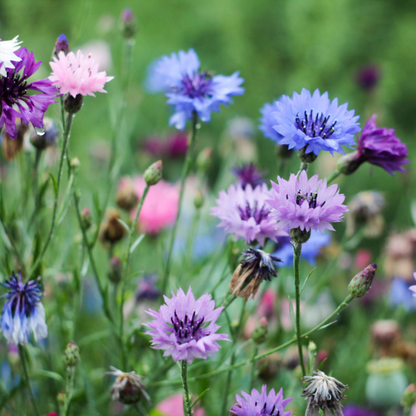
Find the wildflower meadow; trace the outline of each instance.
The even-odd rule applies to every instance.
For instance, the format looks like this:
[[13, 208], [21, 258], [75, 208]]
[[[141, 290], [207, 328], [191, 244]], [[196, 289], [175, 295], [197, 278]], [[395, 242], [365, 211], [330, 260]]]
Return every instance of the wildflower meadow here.
[[0, 3], [0, 266], [0, 414], [8, 416], [132, 415], [151, 416], [320, 416], [416, 416], [416, 198], [413, 168], [416, 100], [415, 64], [412, 49], [416, 35], [416, 9], [411, 2], [296, 0], [254, 2], [169, 0], [147, 2], [7, 0]]

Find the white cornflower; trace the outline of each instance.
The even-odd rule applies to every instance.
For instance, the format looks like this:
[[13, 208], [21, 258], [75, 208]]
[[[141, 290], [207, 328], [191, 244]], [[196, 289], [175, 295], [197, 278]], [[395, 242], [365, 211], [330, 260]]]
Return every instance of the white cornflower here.
[[319, 408], [323, 411], [324, 416], [331, 416], [335, 415], [339, 416], [343, 416], [342, 407], [340, 401], [344, 399], [343, 389], [344, 390], [348, 389], [348, 387], [333, 377], [327, 376], [323, 371], [316, 371], [313, 376], [306, 376], [303, 378], [305, 383], [311, 383], [303, 391], [302, 397], [306, 397], [308, 400], [308, 404], [305, 416], [319, 416]]
[[7, 41], [0, 41], [0, 74], [3, 76], [7, 76], [7, 73], [6, 69], [15, 69], [14, 65], [12, 61], [16, 62], [21, 61], [21, 58], [17, 56], [14, 52], [18, 50], [20, 47], [21, 42], [18, 41], [18, 35], [14, 39]]

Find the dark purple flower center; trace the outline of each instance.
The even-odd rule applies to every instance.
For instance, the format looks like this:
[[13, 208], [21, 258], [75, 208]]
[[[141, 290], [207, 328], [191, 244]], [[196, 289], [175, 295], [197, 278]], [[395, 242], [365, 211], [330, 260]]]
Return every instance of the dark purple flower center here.
[[186, 95], [191, 98], [207, 98], [211, 97], [211, 87], [212, 79], [210, 75], [206, 73], [197, 73], [190, 77], [187, 75], [183, 78], [180, 92]]
[[335, 131], [335, 125], [337, 124], [337, 120], [329, 122], [331, 115], [324, 117], [323, 113], [317, 113], [315, 116], [312, 109], [309, 114], [305, 109], [304, 115], [300, 117], [300, 113], [296, 114], [295, 125], [296, 127], [304, 132], [307, 136], [312, 137], [321, 137], [322, 139], [326, 139], [330, 137]]
[[12, 315], [14, 318], [15, 313], [24, 313], [28, 317], [30, 316], [33, 310], [40, 301], [42, 296], [41, 288], [38, 280], [30, 280], [24, 285], [19, 275], [19, 280], [14, 273], [10, 279], [5, 281], [7, 282], [1, 285], [5, 286], [10, 291], [5, 295], [7, 298], [7, 305], [11, 310]]
[[238, 178], [239, 182], [244, 190], [249, 183], [253, 189], [264, 182], [263, 179], [263, 175], [259, 172], [254, 164], [247, 164], [249, 165], [244, 165], [240, 167], [235, 167], [232, 171]]
[[12, 77], [9, 70], [9, 76], [5, 77], [1, 77], [0, 82], [0, 101], [3, 101], [7, 103], [7, 105], [11, 107], [26, 95], [28, 87], [28, 84], [25, 78], [15, 73]]
[[204, 318], [197, 318], [195, 311], [193, 314], [191, 320], [186, 313], [183, 320], [179, 319], [175, 309], [174, 316], [175, 317], [171, 317], [171, 320], [176, 337], [179, 344], [189, 342], [193, 339], [198, 340], [203, 336], [201, 329], [204, 322]]
[[251, 218], [255, 218], [254, 219], [257, 225], [261, 223], [263, 220], [267, 218], [270, 212], [270, 209], [265, 206], [265, 204], [264, 203], [260, 209], [258, 209], [258, 205], [256, 201], [253, 208], [247, 201], [246, 204], [245, 209], [238, 205], [238, 209], [240, 213], [240, 218], [245, 221], [247, 221]]
[[[317, 193], [306, 193], [304, 196], [301, 192], [301, 190], [299, 190], [296, 197], [296, 204], [300, 206], [302, 205], [304, 201], [308, 201], [309, 207], [310, 208], [316, 208], [317, 206]], [[321, 205], [324, 206], [325, 202]], [[287, 198], [288, 200], [288, 195]]]
[[[260, 413], [261, 415], [274, 416], [280, 416], [280, 412], [277, 408], [276, 410], [276, 406], [274, 404], [270, 412], [268, 411], [267, 410], [267, 403], [264, 403], [264, 405]], [[255, 407], [257, 407], [258, 403], [259, 402], [255, 402]]]

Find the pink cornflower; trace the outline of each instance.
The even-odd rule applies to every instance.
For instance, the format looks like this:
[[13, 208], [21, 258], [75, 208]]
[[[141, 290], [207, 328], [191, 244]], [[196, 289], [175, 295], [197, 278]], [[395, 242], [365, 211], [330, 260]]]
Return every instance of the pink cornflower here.
[[[156, 406], [156, 410], [163, 415], [168, 416], [184, 416], [183, 403], [183, 395], [179, 393], [168, 397], [161, 402]], [[193, 414], [195, 416], [205, 416], [205, 411], [201, 408], [196, 408]]]
[[[161, 180], [155, 185], [151, 186], [148, 192], [138, 219], [139, 225], [144, 233], [158, 234], [163, 229], [172, 225], [175, 221], [177, 216], [179, 200], [179, 192], [177, 186]], [[146, 184], [143, 176], [138, 176], [132, 179], [133, 183], [134, 191], [140, 200]], [[131, 211], [131, 217], [134, 218], [136, 210]], [[119, 185], [121, 185], [122, 178]]]
[[66, 56], [64, 52], [60, 51], [57, 59], [55, 56], [50, 64], [53, 72], [49, 78], [55, 86], [59, 88], [62, 94], [71, 94], [74, 98], [78, 95], [88, 95], [95, 96], [94, 92], [106, 92], [103, 88], [106, 82], [112, 81], [113, 77], [106, 77], [106, 71], [98, 72], [98, 63], [94, 60], [90, 54], [85, 57], [82, 52], [78, 49], [76, 56], [73, 52], [69, 52]]
[[271, 198], [265, 201], [270, 210], [271, 208], [270, 217], [276, 221], [279, 228], [299, 229], [303, 231], [318, 230], [322, 233], [325, 229], [334, 230], [331, 222], [341, 222], [344, 212], [348, 211], [347, 206], [342, 204], [345, 198], [344, 194], [340, 194], [337, 185], [335, 184], [328, 187], [326, 179], [320, 181], [316, 175], [308, 179], [306, 171], [302, 171], [299, 176], [291, 174], [288, 182], [280, 177], [277, 178], [278, 184], [272, 182]]

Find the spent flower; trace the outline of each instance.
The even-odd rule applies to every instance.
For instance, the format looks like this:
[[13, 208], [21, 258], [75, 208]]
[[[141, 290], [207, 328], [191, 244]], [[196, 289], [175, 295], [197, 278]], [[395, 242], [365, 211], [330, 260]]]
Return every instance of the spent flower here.
[[46, 338], [48, 331], [45, 319], [45, 311], [41, 302], [42, 292], [40, 282], [40, 278], [23, 283], [20, 271], [17, 276], [13, 272], [11, 277], [1, 284], [8, 289], [8, 294], [1, 296], [6, 298], [6, 302], [3, 308], [0, 323], [1, 329], [9, 343], [20, 344], [26, 345], [32, 332], [35, 340]]
[[144, 324], [151, 329], [145, 333], [152, 337], [152, 348], [165, 350], [163, 356], [172, 356], [174, 361], [187, 361], [190, 365], [195, 358], [206, 358], [213, 355], [218, 351], [220, 347], [217, 342], [221, 340], [229, 340], [227, 334], [217, 334], [216, 331], [221, 327], [215, 323], [224, 307], [215, 308], [215, 301], [211, 300], [211, 295], [205, 294], [196, 300], [190, 287], [186, 295], [183, 290], [179, 288], [176, 295], [172, 292], [172, 299], [164, 296], [165, 304], [160, 307], [159, 312], [156, 312], [150, 309], [146, 312], [155, 319], [148, 324]]
[[203, 122], [210, 122], [212, 111], [219, 112], [220, 104], [229, 105], [232, 101], [231, 96], [244, 94], [244, 88], [240, 87], [244, 80], [240, 78], [238, 71], [230, 76], [216, 75], [214, 76], [208, 72], [200, 72], [200, 60], [194, 50], [190, 48], [188, 52], [180, 51], [169, 56], [164, 56], [152, 65], [148, 82], [151, 86], [152, 91], [164, 91], [168, 99], [167, 103], [174, 107], [174, 112], [169, 121], [169, 125], [174, 125], [178, 130], [183, 130], [187, 121], [192, 118], [195, 112]]

